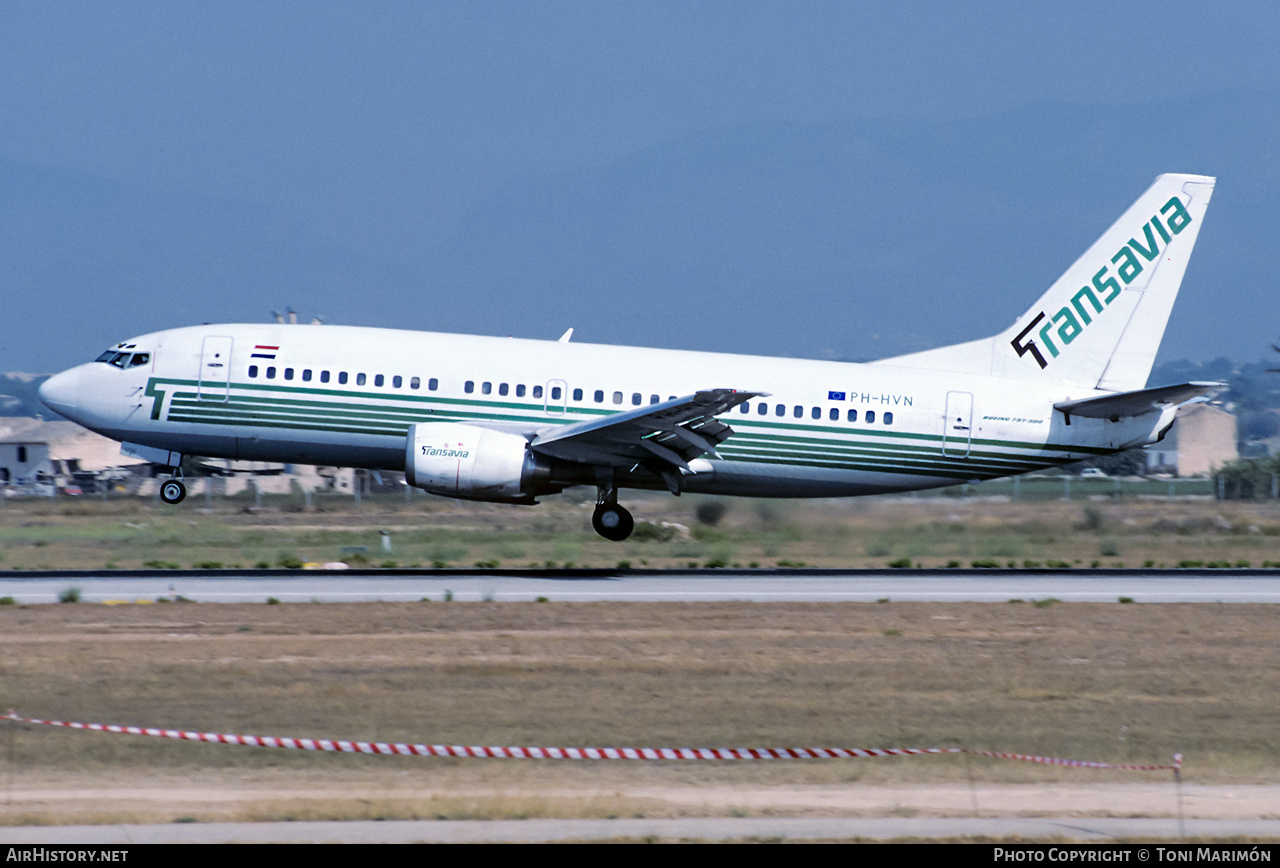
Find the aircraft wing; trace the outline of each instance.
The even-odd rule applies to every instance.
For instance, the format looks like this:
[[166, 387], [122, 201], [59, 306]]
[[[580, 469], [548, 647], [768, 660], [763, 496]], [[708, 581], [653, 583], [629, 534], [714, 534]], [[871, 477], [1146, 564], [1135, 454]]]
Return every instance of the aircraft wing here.
[[1108, 418], [1115, 421], [1122, 417], [1130, 417], [1160, 410], [1168, 406], [1180, 404], [1198, 397], [1208, 395], [1225, 388], [1226, 384], [1214, 382], [1190, 382], [1177, 385], [1117, 393], [1093, 398], [1054, 403], [1054, 408], [1062, 412], [1069, 418], [1074, 415], [1089, 418]]
[[714, 448], [734, 433], [733, 429], [715, 417], [750, 399], [763, 396], [768, 393], [738, 391], [730, 389], [710, 389], [680, 398], [574, 424], [550, 428], [539, 434], [530, 444], [532, 451], [565, 460], [609, 467], [622, 467], [644, 462], [657, 467], [665, 477], [676, 469], [689, 470], [689, 461], [706, 453], [718, 458]]

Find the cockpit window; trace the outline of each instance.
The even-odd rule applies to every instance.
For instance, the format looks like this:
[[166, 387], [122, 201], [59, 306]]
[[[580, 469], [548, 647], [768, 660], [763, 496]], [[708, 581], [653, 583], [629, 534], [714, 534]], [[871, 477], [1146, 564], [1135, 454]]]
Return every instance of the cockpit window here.
[[103, 353], [94, 361], [113, 365], [121, 369], [150, 364], [150, 353], [142, 353], [120, 352], [113, 349]]

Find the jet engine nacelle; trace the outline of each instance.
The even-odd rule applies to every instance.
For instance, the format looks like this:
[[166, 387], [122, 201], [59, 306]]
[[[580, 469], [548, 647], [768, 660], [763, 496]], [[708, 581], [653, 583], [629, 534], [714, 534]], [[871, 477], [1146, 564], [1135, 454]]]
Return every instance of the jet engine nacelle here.
[[405, 471], [409, 484], [435, 494], [464, 499], [532, 502], [532, 496], [544, 488], [539, 485], [547, 475], [547, 460], [529, 451], [525, 437], [461, 423], [419, 423], [411, 426], [408, 432]]

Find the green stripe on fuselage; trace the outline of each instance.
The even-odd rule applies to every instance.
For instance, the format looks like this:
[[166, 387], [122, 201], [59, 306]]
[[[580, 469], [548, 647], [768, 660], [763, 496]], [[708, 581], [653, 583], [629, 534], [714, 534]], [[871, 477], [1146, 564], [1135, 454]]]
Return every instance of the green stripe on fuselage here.
[[[403, 437], [414, 422], [437, 421], [544, 425], [579, 421], [584, 417], [608, 416], [615, 410], [576, 407], [560, 412], [548, 412], [544, 404], [424, 395], [389, 395], [351, 390], [259, 384], [232, 384], [226, 400], [202, 399], [194, 390], [196, 381], [151, 378], [145, 393], [154, 399], [150, 417], [159, 420], [167, 393], [173, 392], [167, 418], [174, 422]], [[941, 453], [942, 435], [896, 430], [736, 418], [727, 414], [721, 419], [735, 426], [735, 435], [718, 448], [724, 458], [749, 462], [965, 478], [995, 478], [1074, 461], [1069, 456], [1045, 455], [1049, 451], [1107, 455], [1109, 450], [1083, 446], [974, 438], [967, 456], [949, 456]]]

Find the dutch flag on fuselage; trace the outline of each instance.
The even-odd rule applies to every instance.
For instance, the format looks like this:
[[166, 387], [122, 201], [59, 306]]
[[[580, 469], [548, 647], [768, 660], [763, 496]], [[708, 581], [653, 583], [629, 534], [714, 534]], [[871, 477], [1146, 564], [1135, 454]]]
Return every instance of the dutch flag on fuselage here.
[[275, 359], [280, 346], [255, 345], [251, 358], [270, 359]]

